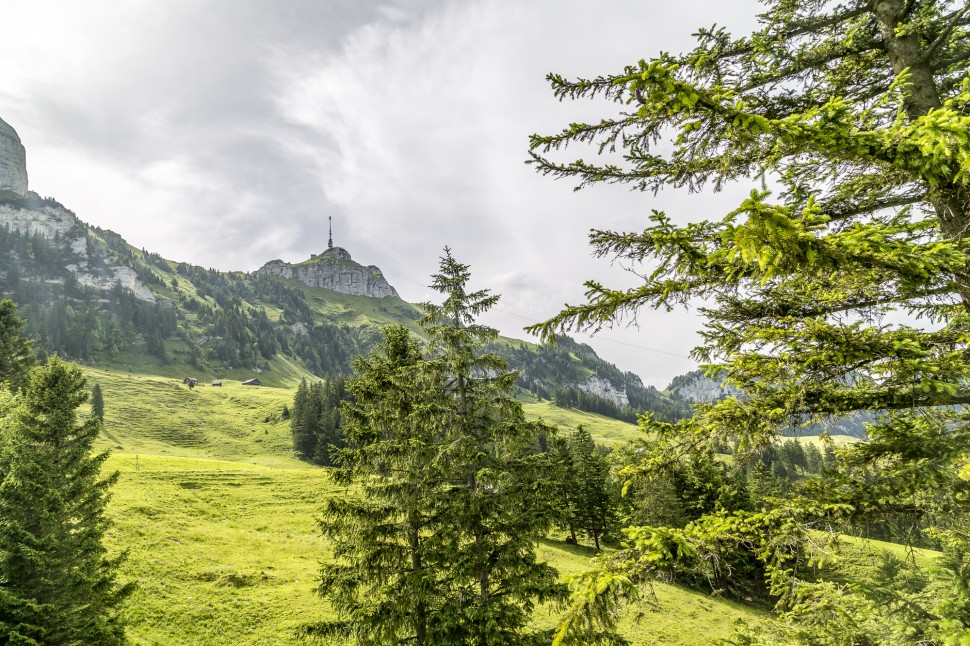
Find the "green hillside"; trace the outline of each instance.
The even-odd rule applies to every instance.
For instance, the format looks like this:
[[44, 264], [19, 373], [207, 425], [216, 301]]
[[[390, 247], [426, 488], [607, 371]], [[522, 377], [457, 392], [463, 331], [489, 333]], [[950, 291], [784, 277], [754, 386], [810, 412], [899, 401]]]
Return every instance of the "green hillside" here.
[[[295, 383], [303, 376], [322, 377], [350, 373], [353, 360], [373, 348], [384, 325], [402, 323], [424, 338], [416, 322], [423, 314], [421, 308], [393, 296], [379, 298], [332, 291], [270, 273], [225, 272], [171, 260], [133, 246], [113, 232], [89, 226], [55, 200], [31, 194], [24, 198], [7, 198], [2, 203], [19, 211], [15, 227], [0, 217], [0, 296], [14, 301], [39, 354], [56, 354], [78, 362], [132, 372], [181, 378], [192, 375], [204, 383], [216, 378], [245, 379], [258, 374], [264, 383], [279, 386]], [[590, 347], [564, 337], [557, 346], [540, 346], [516, 339], [501, 338], [488, 349], [505, 357], [520, 374], [519, 385], [541, 397], [631, 422], [646, 409], [664, 418], [683, 417], [688, 411], [686, 403], [644, 386], [640, 378], [601, 359]], [[371, 271], [347, 259], [336, 264], [366, 272]], [[311, 267], [321, 262], [313, 257], [298, 266]], [[35, 222], [40, 229], [32, 231], [24, 222]]]
[[[105, 394], [106, 421], [102, 446], [113, 451], [106, 470], [119, 470], [122, 478], [114, 488], [109, 512], [115, 523], [110, 535], [111, 549], [129, 551], [122, 578], [137, 581], [139, 588], [130, 604], [130, 634], [135, 644], [293, 644], [295, 629], [303, 623], [328, 617], [329, 606], [313, 592], [319, 563], [329, 551], [316, 529], [314, 519], [327, 497], [349, 493], [329, 480], [328, 469], [309, 466], [293, 457], [288, 423], [279, 418], [283, 405], [292, 402], [292, 387], [251, 387], [226, 379], [221, 388], [202, 384], [191, 390], [176, 378], [87, 367], [88, 384], [100, 383]], [[638, 623], [630, 613], [622, 628], [635, 644], [689, 644], [730, 633], [734, 621], [758, 615], [760, 611], [677, 586], [657, 585], [657, 606]], [[572, 428], [582, 423], [601, 443], [611, 444], [638, 433], [634, 426], [592, 414], [557, 409], [548, 402], [525, 402], [526, 415]], [[540, 554], [566, 576], [583, 570], [593, 550], [549, 539], [540, 545]], [[553, 625], [559, 609], [545, 608], [534, 618], [538, 624]]]
[[[111, 536], [112, 548], [131, 552], [122, 576], [140, 585], [131, 603], [129, 634], [135, 644], [280, 644], [295, 642], [294, 631], [302, 623], [326, 618], [331, 610], [314, 592], [319, 560], [326, 559], [329, 551], [316, 531], [314, 517], [327, 497], [346, 493], [329, 481], [326, 469], [299, 467], [284, 459], [274, 466], [186, 457], [139, 455], [137, 466], [133, 455], [118, 452], [107, 465], [122, 472], [121, 481], [115, 486], [110, 512], [115, 524]], [[623, 632], [636, 644], [689, 644], [729, 634], [734, 620], [758, 614], [754, 610], [676, 586], [657, 585], [657, 608], [638, 623], [632, 616], [623, 622]], [[539, 554], [566, 575], [582, 571], [593, 550], [566, 545], [556, 540], [542, 542]], [[537, 612], [536, 623], [550, 626], [557, 616], [555, 607]]]
[[[86, 366], [89, 385], [100, 384], [105, 396], [106, 424], [100, 447], [113, 451], [106, 468], [122, 474], [112, 491], [110, 549], [129, 552], [122, 578], [138, 582], [138, 590], [129, 605], [130, 635], [134, 644], [295, 644], [295, 630], [303, 623], [327, 618], [330, 608], [314, 591], [319, 562], [328, 558], [328, 546], [319, 535], [314, 520], [327, 498], [352, 493], [331, 482], [328, 469], [310, 466], [293, 457], [289, 423], [281, 418], [282, 406], [292, 404], [293, 382], [279, 387], [244, 387], [239, 380], [225, 379], [221, 388], [206, 384], [190, 389], [177, 378]], [[656, 584], [655, 599], [639, 620], [632, 609], [621, 624], [623, 632], [634, 644], [697, 644], [730, 634], [735, 621], [764, 617], [764, 611], [676, 585]], [[527, 416], [571, 429], [583, 424], [600, 444], [612, 446], [641, 434], [635, 426], [598, 415], [559, 408], [523, 391], [520, 397]], [[559, 536], [541, 542], [538, 552], [565, 576], [584, 570], [594, 550], [563, 543]], [[846, 562], [851, 571], [863, 574], [870, 559], [859, 550], [885, 548], [879, 543], [851, 543]], [[553, 625], [560, 609], [547, 606], [535, 615], [537, 625]]]

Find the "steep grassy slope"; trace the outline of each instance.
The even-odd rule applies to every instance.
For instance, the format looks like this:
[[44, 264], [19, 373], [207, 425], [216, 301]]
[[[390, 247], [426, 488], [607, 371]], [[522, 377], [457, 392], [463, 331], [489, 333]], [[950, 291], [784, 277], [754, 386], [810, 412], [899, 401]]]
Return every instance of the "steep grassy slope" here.
[[[139, 588], [130, 605], [131, 636], [135, 644], [294, 644], [298, 625], [328, 617], [331, 609], [313, 591], [320, 560], [328, 558], [329, 550], [316, 530], [314, 519], [328, 496], [348, 494], [330, 481], [327, 469], [310, 467], [292, 457], [288, 422], [279, 418], [283, 405], [292, 402], [293, 388], [246, 387], [235, 381], [224, 381], [223, 387], [199, 386], [190, 391], [179, 379], [86, 367], [89, 383], [101, 383], [106, 403], [106, 429], [100, 445], [113, 451], [106, 468], [122, 473], [108, 510], [115, 523], [109, 538], [112, 550], [129, 550], [123, 579], [137, 581]], [[642, 620], [624, 619], [624, 632], [637, 644], [694, 644], [729, 633], [734, 620], [758, 615], [755, 610], [675, 586], [657, 586], [657, 607]], [[526, 403], [528, 414], [574, 427], [582, 422], [604, 443], [616, 442], [622, 434], [637, 434], [635, 427], [594, 415], [555, 410], [547, 403]], [[582, 571], [593, 551], [547, 539], [539, 547], [542, 556], [565, 575]], [[536, 624], [552, 626], [559, 609], [545, 608], [536, 613]]]
[[[109, 536], [113, 550], [130, 550], [122, 578], [137, 581], [139, 589], [130, 603], [130, 635], [135, 644], [169, 645], [224, 644], [295, 644], [295, 631], [302, 623], [331, 617], [330, 607], [314, 593], [319, 562], [329, 557], [328, 548], [315, 529], [314, 517], [327, 497], [347, 493], [330, 482], [326, 469], [300, 468], [282, 461], [275, 467], [187, 457], [138, 455], [137, 469], [134, 455], [118, 453], [107, 464], [122, 473], [109, 510], [116, 524]], [[638, 622], [631, 616], [623, 621], [623, 632], [636, 644], [697, 644], [729, 633], [735, 620], [758, 615], [755, 610], [675, 586], [657, 585], [657, 606]], [[547, 540], [540, 545], [540, 555], [566, 575], [582, 571], [593, 551]], [[536, 613], [536, 624], [551, 626], [557, 617], [557, 608], [545, 608]]]
[[[329, 549], [316, 530], [314, 519], [328, 497], [348, 495], [346, 490], [333, 484], [326, 469], [313, 467], [293, 458], [288, 421], [281, 419], [282, 407], [293, 402], [293, 380], [285, 387], [247, 387], [234, 380], [224, 380], [222, 388], [204, 384], [190, 390], [178, 378], [87, 367], [88, 384], [101, 383], [106, 403], [106, 429], [100, 445], [113, 451], [106, 468], [122, 473], [108, 511], [115, 523], [108, 537], [112, 551], [129, 550], [122, 577], [140, 586], [130, 604], [130, 634], [135, 644], [297, 644], [296, 631], [301, 624], [330, 617], [331, 609], [314, 591], [320, 561], [329, 558]], [[621, 625], [633, 644], [700, 644], [730, 634], [735, 621], [757, 619], [763, 611], [676, 586], [657, 585], [655, 602], [638, 622], [631, 610]], [[560, 425], [565, 431], [583, 424], [601, 444], [612, 445], [639, 435], [637, 427], [597, 415], [561, 409], [523, 392], [522, 399], [527, 416]], [[540, 555], [566, 576], [584, 570], [593, 550], [550, 539], [539, 544]], [[846, 541], [849, 549], [836, 566], [853, 580], [864, 578], [876, 551], [901, 549], [874, 542]], [[560, 609], [547, 606], [536, 613], [536, 625], [553, 626]], [[934, 553], [919, 552], [920, 559], [927, 564]]]

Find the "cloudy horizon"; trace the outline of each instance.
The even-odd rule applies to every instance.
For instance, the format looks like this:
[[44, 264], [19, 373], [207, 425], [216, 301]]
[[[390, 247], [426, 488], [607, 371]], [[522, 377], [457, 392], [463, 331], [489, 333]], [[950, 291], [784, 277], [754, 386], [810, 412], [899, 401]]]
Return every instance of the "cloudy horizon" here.
[[[326, 248], [328, 217], [333, 217], [334, 241], [364, 265], [377, 264], [404, 299], [413, 302], [435, 299], [427, 284], [445, 244], [471, 269], [473, 285], [504, 295], [486, 321], [507, 335], [524, 338], [523, 326], [552, 316], [565, 304], [582, 302], [584, 280], [595, 279], [617, 288], [637, 285], [637, 275], [590, 255], [587, 238], [590, 228], [642, 230], [652, 209], [664, 210], [677, 221], [695, 220], [729, 211], [748, 187], [697, 195], [668, 191], [655, 197], [606, 186], [574, 192], [571, 184], [539, 176], [525, 163], [529, 134], [556, 132], [571, 122], [605, 116], [611, 106], [601, 103], [558, 103], [543, 78], [550, 71], [572, 77], [610, 74], [642, 58], [690, 47], [695, 29], [716, 23], [742, 34], [755, 27], [755, 0], [689, 0], [680, 3], [606, 2], [595, 6], [575, 1], [447, 0], [289, 2], [194, 0], [64, 3], [51, 0], [11, 0], [2, 8], [8, 28], [0, 47], [0, 116], [17, 130], [26, 148], [31, 191], [56, 198], [89, 224], [115, 230], [130, 243], [174, 260], [225, 270], [253, 271], [272, 258], [298, 262]], [[696, 313], [641, 312], [638, 328], [606, 330], [593, 338], [576, 334], [605, 358], [660, 388], [695, 364], [687, 358], [700, 325]]]

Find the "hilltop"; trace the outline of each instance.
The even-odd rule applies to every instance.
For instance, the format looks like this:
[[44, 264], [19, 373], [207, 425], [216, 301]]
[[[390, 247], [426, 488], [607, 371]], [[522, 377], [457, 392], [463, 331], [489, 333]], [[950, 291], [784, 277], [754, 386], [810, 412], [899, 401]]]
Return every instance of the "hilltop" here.
[[[264, 384], [283, 386], [303, 378], [349, 373], [352, 359], [371, 350], [383, 325], [404, 323], [421, 336], [416, 321], [424, 314], [419, 306], [404, 302], [376, 265], [361, 265], [331, 239], [324, 251], [296, 263], [273, 259], [254, 272], [226, 272], [171, 260], [133, 245], [114, 232], [89, 225], [63, 204], [28, 190], [25, 151], [13, 128], [2, 122], [0, 134], [0, 234], [0, 295], [15, 301], [41, 356], [52, 353], [87, 364], [175, 377], [192, 376], [204, 382], [214, 379], [259, 377]], [[633, 421], [637, 412], [651, 409], [667, 419], [685, 415], [687, 406], [645, 386], [637, 375], [623, 371], [598, 357], [591, 347], [566, 339], [557, 346], [540, 346], [516, 339], [503, 339], [492, 348], [521, 372], [519, 385], [542, 399], [560, 399], [562, 404]]]

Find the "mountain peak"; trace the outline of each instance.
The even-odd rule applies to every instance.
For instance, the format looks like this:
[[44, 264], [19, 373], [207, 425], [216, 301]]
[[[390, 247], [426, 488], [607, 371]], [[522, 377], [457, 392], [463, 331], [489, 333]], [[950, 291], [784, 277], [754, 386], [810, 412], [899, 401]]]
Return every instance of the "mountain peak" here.
[[27, 196], [28, 186], [28, 180], [26, 164], [26, 151], [15, 129], [0, 118], [0, 192], [10, 191], [22, 197]]
[[400, 298], [394, 287], [389, 284], [378, 267], [371, 265], [365, 267], [352, 260], [351, 254], [344, 248], [332, 246], [319, 254], [313, 254], [311, 258], [295, 265], [279, 260], [272, 260], [256, 271], [257, 274], [273, 275], [297, 281], [306, 285], [330, 290], [349, 295], [379, 298], [393, 297]]

